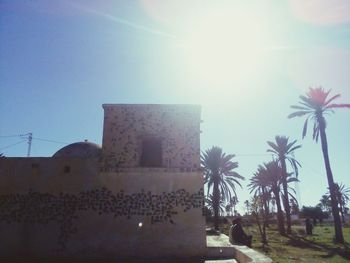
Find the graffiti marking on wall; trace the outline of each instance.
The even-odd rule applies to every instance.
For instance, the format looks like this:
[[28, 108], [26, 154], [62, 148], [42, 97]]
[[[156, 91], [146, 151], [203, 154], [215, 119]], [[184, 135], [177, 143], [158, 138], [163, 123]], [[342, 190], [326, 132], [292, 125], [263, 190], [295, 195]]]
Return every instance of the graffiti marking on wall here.
[[204, 193], [202, 189], [195, 193], [191, 194], [184, 189], [158, 194], [143, 190], [139, 192], [131, 194], [124, 193], [123, 190], [115, 194], [103, 186], [103, 188], [84, 191], [74, 194], [61, 193], [57, 195], [46, 193], [41, 193], [30, 190], [25, 194], [16, 194], [0, 195], [0, 222], [10, 223], [21, 223], [46, 224], [50, 222], [57, 222], [60, 226], [60, 232], [57, 239], [60, 249], [65, 249], [66, 243], [70, 236], [77, 232], [78, 228], [75, 219], [78, 219], [78, 212], [83, 211], [92, 211], [101, 215], [106, 214], [113, 215], [114, 218], [119, 217], [124, 217], [129, 219], [135, 216], [143, 216], [150, 217], [152, 224], [159, 223], [168, 223], [175, 224], [173, 216], [180, 212], [186, 212], [191, 209], [202, 209], [203, 205], [203, 197]]

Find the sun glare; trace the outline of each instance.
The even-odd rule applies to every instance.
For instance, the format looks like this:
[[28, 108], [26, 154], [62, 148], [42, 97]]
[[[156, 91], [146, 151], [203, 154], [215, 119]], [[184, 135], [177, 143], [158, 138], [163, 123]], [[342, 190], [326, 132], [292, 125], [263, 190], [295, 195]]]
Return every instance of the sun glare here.
[[184, 93], [188, 97], [202, 104], [210, 103], [215, 100], [230, 99], [238, 94], [247, 98], [256, 91], [274, 59], [268, 60], [269, 46], [276, 42], [276, 35], [270, 25], [274, 18], [272, 10], [262, 2], [240, 1], [193, 1], [141, 0], [149, 14], [174, 32], [174, 37], [168, 40], [172, 41], [174, 65], [179, 69], [183, 88], [178, 89], [178, 93]]
[[256, 17], [249, 16], [245, 13], [227, 14], [224, 12], [216, 12], [197, 20], [191, 27], [189, 36], [185, 41], [185, 53], [188, 64], [189, 70], [195, 77], [200, 79], [208, 85], [213, 85], [221, 91], [226, 92], [234, 86], [238, 86], [247, 79], [252, 78], [259, 72], [263, 61], [264, 50], [267, 39], [267, 35], [266, 28], [261, 20]]
[[262, 55], [264, 38], [263, 31], [261, 27], [255, 21], [242, 17], [232, 17], [228, 18], [222, 17], [215, 17], [211, 19], [207, 19], [201, 23], [199, 23], [197, 28], [193, 29], [192, 33], [189, 39], [187, 48], [189, 61], [194, 70], [201, 75], [212, 76], [214, 81], [229, 81], [239, 75], [245, 75], [254, 71]]

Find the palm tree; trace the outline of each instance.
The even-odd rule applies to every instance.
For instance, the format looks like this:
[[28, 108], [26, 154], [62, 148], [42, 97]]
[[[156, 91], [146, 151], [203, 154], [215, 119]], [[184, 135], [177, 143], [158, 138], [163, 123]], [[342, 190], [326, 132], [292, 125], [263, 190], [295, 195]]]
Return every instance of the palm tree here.
[[302, 105], [296, 105], [290, 106], [294, 109], [297, 109], [297, 111], [289, 115], [288, 118], [299, 117], [307, 115], [307, 117], [303, 127], [302, 136], [304, 138], [307, 132], [308, 121], [313, 120], [313, 138], [317, 143], [319, 136], [320, 138], [326, 172], [331, 199], [332, 213], [334, 217], [335, 239], [338, 242], [343, 243], [344, 241], [339, 213], [333, 176], [328, 153], [328, 146], [326, 134], [326, 122], [324, 115], [331, 112], [336, 108], [350, 108], [350, 104], [334, 104], [333, 101], [341, 96], [338, 94], [328, 98], [331, 90], [325, 91], [322, 87], [316, 88], [311, 88], [311, 86], [305, 96], [300, 96], [301, 101], [299, 103]]
[[270, 152], [275, 155], [282, 169], [282, 175], [283, 197], [283, 202], [286, 215], [287, 227], [287, 233], [291, 235], [291, 218], [289, 201], [288, 194], [287, 179], [288, 175], [287, 173], [286, 160], [290, 163], [293, 168], [297, 177], [298, 173], [298, 166], [301, 166], [297, 160], [292, 156], [295, 149], [299, 149], [302, 145], [294, 145], [298, 141], [288, 142], [289, 138], [285, 136], [275, 136], [275, 142], [267, 141], [267, 142], [271, 148], [266, 151]]
[[209, 149], [202, 153], [201, 158], [201, 163], [204, 169], [204, 183], [207, 184], [208, 190], [208, 196], [210, 191], [212, 191], [213, 198], [214, 218], [214, 226], [217, 231], [219, 227], [219, 208], [220, 200], [226, 201], [230, 200], [232, 196], [237, 197], [235, 189], [236, 184], [242, 187], [238, 180], [242, 180], [245, 178], [234, 171], [232, 171], [238, 167], [238, 163], [231, 160], [236, 156], [232, 154], [225, 155], [220, 147], [213, 146], [213, 147]]
[[270, 186], [275, 198], [277, 209], [277, 214], [279, 233], [283, 235], [285, 234], [284, 219], [282, 210], [281, 206], [280, 195], [280, 187], [282, 178], [281, 177], [282, 172], [281, 168], [278, 163], [278, 161], [271, 161], [265, 164], [264, 163], [265, 168], [264, 172], [265, 172], [268, 179], [268, 183]]

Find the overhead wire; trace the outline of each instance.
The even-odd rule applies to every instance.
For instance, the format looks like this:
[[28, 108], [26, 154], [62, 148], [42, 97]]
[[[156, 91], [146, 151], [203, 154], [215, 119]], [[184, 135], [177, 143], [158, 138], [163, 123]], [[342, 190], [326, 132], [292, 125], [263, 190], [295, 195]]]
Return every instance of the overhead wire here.
[[[0, 151], [7, 149], [24, 142], [28, 141], [27, 135], [31, 135], [31, 133], [29, 133], [27, 134], [8, 135], [0, 135], [0, 138], [12, 138], [17, 137], [22, 138], [22, 140], [5, 146], [0, 148]], [[54, 140], [46, 139], [34, 137], [30, 138], [38, 141], [42, 141], [52, 143], [68, 145], [70, 143]]]
[[70, 143], [64, 142], [53, 140], [40, 138], [34, 137], [31, 139], [42, 141], [49, 142], [53, 143], [62, 144], [68, 145]]
[[19, 134], [17, 135], [0, 135], [0, 138], [6, 138], [14, 137], [18, 137], [22, 136]]
[[236, 156], [242, 156], [243, 157], [248, 156], [246, 157], [255, 156], [273, 156], [273, 154], [260, 154], [256, 153], [258, 154], [253, 153], [251, 154], [233, 154]]
[[1, 148], [0, 149], [1, 150], [3, 150], [11, 147], [19, 144], [26, 141], [27, 140], [21, 140], [21, 141], [8, 145]]
[[[54, 140], [41, 138], [33, 137], [31, 138], [37, 140], [42, 141], [55, 143], [62, 144], [68, 144], [70, 143]], [[6, 138], [15, 137], [19, 137], [23, 138], [23, 137], [28, 135], [29, 133], [28, 134], [24, 134], [10, 135], [0, 135], [0, 138]], [[2, 149], [1, 147], [0, 149]]]

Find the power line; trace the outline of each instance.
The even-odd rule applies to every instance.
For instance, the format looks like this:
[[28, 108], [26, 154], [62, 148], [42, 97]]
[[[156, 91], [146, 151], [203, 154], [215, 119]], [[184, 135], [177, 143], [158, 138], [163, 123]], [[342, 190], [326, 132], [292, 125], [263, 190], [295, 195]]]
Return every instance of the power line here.
[[28, 145], [27, 157], [30, 157], [31, 148], [32, 144], [32, 139], [38, 140], [39, 141], [43, 141], [53, 143], [63, 144], [67, 145], [69, 143], [59, 141], [46, 139], [33, 137], [33, 133], [32, 132], [28, 132], [30, 133], [15, 135], [4, 135], [0, 136], [1, 138], [5, 138], [18, 137], [22, 138], [22, 140], [18, 142], [8, 145], [4, 147], [0, 148], [0, 150], [6, 149], [21, 143], [25, 141], [27, 141]]
[[21, 140], [21, 141], [8, 145], [1, 148], [0, 149], [1, 150], [6, 149], [21, 143], [27, 140]]
[[233, 154], [236, 156], [241, 156], [243, 157], [248, 156], [246, 157], [255, 156], [273, 156], [273, 154], [255, 154], [251, 153], [253, 154]]
[[53, 143], [64, 144], [68, 145], [70, 143], [58, 141], [55, 140], [45, 139], [34, 137], [31, 139], [42, 141], [49, 142]]
[[18, 137], [22, 136], [19, 134], [17, 135], [0, 135], [0, 138], [6, 138], [14, 137]]
[[[51, 142], [52, 143], [64, 144], [68, 145], [70, 143], [54, 140], [41, 138], [33, 137], [31, 138], [39, 141]], [[21, 137], [22, 139], [22, 137], [30, 135], [29, 134], [29, 133], [25, 134], [9, 135], [0, 135], [0, 138], [6, 138], [17, 137]], [[26, 139], [27, 141], [27, 137], [26, 137]]]

